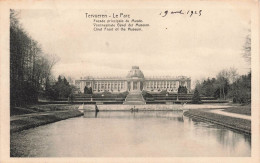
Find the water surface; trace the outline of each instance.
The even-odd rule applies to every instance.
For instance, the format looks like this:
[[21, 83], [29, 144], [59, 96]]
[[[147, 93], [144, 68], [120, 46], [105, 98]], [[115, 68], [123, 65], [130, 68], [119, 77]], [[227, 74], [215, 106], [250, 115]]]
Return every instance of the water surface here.
[[93, 112], [85, 112], [84, 116], [65, 120], [16, 133], [11, 136], [11, 156], [34, 157], [126, 157], [163, 157], [196, 156], [237, 156], [242, 157], [251, 155], [251, 141], [250, 136], [208, 123], [194, 121], [187, 117], [183, 117], [182, 111], [162, 111], [130, 112], [127, 111], [123, 112], [100, 112], [96, 114]]

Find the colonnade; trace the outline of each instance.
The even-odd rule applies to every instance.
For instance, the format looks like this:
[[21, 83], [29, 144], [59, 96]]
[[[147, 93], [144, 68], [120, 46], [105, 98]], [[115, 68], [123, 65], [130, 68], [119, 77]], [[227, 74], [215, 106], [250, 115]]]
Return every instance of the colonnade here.
[[123, 81], [117, 80], [119, 81], [93, 81], [93, 91], [98, 91], [98, 90], [102, 91], [100, 90], [105, 91], [105, 90], [108, 91], [113, 91], [111, 90], [115, 91], [126, 90], [127, 88], [127, 82], [122, 80]]
[[181, 85], [182, 86], [186, 86], [187, 88], [187, 81], [183, 82], [185, 83], [180, 83], [182, 82], [175, 80], [177, 81], [172, 81], [165, 80], [161, 81], [145, 81], [146, 85], [146, 88], [150, 89], [154, 89], [161, 88], [159, 89], [173, 88], [177, 88]]
[[[105, 91], [114, 92], [135, 91], [142, 91], [143, 89], [148, 91], [153, 90], [164, 90], [169, 89], [173, 91], [177, 91], [180, 85], [181, 86], [185, 86], [190, 92], [191, 87], [191, 83], [190, 80], [144, 80], [146, 81], [138, 80], [129, 80], [131, 81], [123, 80], [90, 80], [88, 81], [81, 81], [78, 83], [80, 88], [80, 92], [84, 92], [84, 90], [85, 86], [92, 87], [93, 92], [101, 92]], [[142, 85], [141, 87], [141, 82], [143, 83]]]

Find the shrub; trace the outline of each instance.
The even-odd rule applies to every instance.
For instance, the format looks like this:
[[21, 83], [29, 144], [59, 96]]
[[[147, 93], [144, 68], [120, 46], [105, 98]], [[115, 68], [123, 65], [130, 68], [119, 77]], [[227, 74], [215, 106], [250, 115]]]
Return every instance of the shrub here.
[[200, 95], [198, 90], [197, 89], [196, 87], [192, 98], [192, 103], [197, 104], [201, 103]]

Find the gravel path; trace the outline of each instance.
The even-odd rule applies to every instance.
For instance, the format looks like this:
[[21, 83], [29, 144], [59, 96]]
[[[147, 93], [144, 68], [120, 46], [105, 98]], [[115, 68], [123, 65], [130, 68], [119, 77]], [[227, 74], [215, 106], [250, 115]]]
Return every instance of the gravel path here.
[[215, 110], [209, 110], [209, 112], [213, 112], [214, 113], [223, 115], [232, 117], [244, 119], [251, 120], [251, 116], [238, 114], [237, 113], [233, 113], [222, 111], [225, 109], [217, 109]]

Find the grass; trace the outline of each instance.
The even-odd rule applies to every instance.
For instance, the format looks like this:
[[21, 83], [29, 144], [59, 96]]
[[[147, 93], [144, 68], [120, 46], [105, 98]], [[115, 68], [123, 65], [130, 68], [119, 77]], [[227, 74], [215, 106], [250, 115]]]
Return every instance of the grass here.
[[35, 113], [39, 111], [35, 111], [35, 110], [23, 107], [11, 107], [10, 111], [10, 115], [12, 116], [15, 115], [19, 115], [26, 114]]
[[10, 111], [10, 115], [12, 116], [17, 115], [27, 114], [40, 112], [51, 111], [68, 110], [76, 109], [80, 106], [78, 105], [66, 104], [48, 104], [44, 105], [33, 105], [21, 107], [11, 107]]
[[209, 112], [207, 112], [200, 110], [191, 110], [184, 112], [184, 115], [193, 118], [198, 119], [220, 125], [236, 130], [250, 134], [251, 134], [251, 121], [249, 120], [237, 118], [226, 116]]
[[224, 110], [222, 111], [228, 112], [240, 114], [247, 115], [251, 115], [251, 105], [247, 105], [243, 106], [231, 107]]
[[16, 120], [11, 121], [10, 123], [10, 127], [11, 133], [12, 133], [35, 127], [42, 125], [43, 125], [66, 119], [83, 115], [84, 114], [77, 110], [67, 110], [69, 111], [61, 112], [53, 112], [46, 115], [39, 115], [26, 117], [22, 117]]

